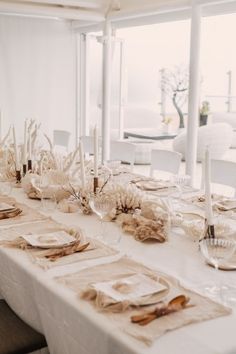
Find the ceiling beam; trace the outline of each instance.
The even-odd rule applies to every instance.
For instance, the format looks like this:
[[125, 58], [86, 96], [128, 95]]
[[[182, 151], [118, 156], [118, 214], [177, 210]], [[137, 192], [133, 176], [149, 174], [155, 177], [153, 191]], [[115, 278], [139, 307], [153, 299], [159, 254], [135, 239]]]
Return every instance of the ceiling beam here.
[[132, 8], [126, 9], [124, 8], [119, 11], [112, 11], [108, 16], [108, 18], [112, 21], [126, 20], [134, 18], [149, 16], [151, 16], [162, 13], [168, 12], [173, 12], [188, 8], [190, 8], [189, 0], [181, 0], [177, 5], [176, 2], [170, 1], [162, 2], [158, 4], [158, 2], [155, 4], [150, 4], [147, 6], [144, 5], [140, 7]]
[[[50, 5], [61, 5], [69, 7], [73, 6], [74, 7], [78, 7], [90, 9], [99, 9], [103, 8], [103, 6], [107, 4], [104, 1], [99, 3], [97, 1], [91, 0], [19, 0], [18, 3], [33, 3]], [[12, 0], [8, 1], [10, 2]]]
[[31, 16], [52, 17], [56, 17], [61, 19], [78, 20], [90, 21], [97, 22], [104, 21], [104, 16], [102, 13], [93, 11], [84, 10], [73, 8], [65, 8], [58, 6], [47, 6], [32, 4], [24, 4], [17, 1], [13, 2], [5, 1], [0, 0], [0, 13], [5, 14], [3, 13], [10, 14], [10, 13], [14, 14]]

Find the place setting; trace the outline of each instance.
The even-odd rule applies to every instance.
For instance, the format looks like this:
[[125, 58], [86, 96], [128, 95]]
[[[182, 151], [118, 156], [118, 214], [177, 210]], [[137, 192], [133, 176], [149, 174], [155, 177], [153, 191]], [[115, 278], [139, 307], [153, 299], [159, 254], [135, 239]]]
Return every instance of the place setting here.
[[[118, 326], [123, 331], [147, 345], [151, 345], [154, 340], [165, 333], [190, 323], [194, 323], [229, 314], [231, 310], [182, 286], [176, 279], [170, 276], [148, 268], [137, 262], [126, 257], [120, 259], [112, 263], [99, 265], [70, 274], [55, 278], [58, 282], [76, 292], [82, 300], [88, 302], [106, 317]], [[145, 325], [145, 331], [142, 330]]]
[[70, 228], [60, 224], [50, 219], [30, 224], [25, 224], [5, 229], [2, 231], [0, 239], [0, 246], [10, 248], [15, 248], [27, 252], [32, 262], [40, 266], [45, 269], [74, 263], [97, 258], [115, 255], [117, 251], [97, 240], [86, 236], [83, 230], [77, 227]]

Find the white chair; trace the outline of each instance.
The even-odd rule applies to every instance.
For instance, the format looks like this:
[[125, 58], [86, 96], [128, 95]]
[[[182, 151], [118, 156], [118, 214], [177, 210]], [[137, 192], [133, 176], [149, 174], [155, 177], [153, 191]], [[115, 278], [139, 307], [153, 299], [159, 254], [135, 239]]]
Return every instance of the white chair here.
[[135, 153], [136, 147], [134, 144], [122, 141], [111, 141], [110, 146], [110, 160], [114, 161], [115, 160], [119, 160], [123, 162], [129, 163], [131, 166], [132, 169], [134, 164], [135, 158]]
[[88, 153], [89, 155], [93, 155], [94, 153], [94, 140], [93, 136], [81, 136], [80, 139], [83, 145], [84, 153]]
[[178, 174], [181, 162], [182, 156], [183, 155], [179, 153], [174, 151], [157, 149], [153, 149], [151, 152], [151, 159], [150, 176], [154, 176], [154, 171], [157, 170], [168, 172], [172, 174]]
[[[231, 161], [221, 160], [216, 160], [212, 159], [211, 162], [211, 182], [214, 183], [231, 187], [234, 189], [234, 195], [236, 198], [236, 163]], [[204, 168], [202, 170], [202, 188], [204, 188]], [[203, 166], [204, 167], [204, 163]]]
[[[94, 155], [94, 138], [93, 136], [89, 136], [85, 135], [87, 136], [81, 136], [80, 139], [83, 144], [84, 153], [90, 155]], [[99, 150], [101, 149], [101, 138], [98, 138]]]
[[54, 130], [53, 133], [53, 145], [56, 146], [64, 147], [66, 150], [67, 152], [68, 150], [68, 148], [70, 136], [71, 135], [70, 132], [61, 130]]

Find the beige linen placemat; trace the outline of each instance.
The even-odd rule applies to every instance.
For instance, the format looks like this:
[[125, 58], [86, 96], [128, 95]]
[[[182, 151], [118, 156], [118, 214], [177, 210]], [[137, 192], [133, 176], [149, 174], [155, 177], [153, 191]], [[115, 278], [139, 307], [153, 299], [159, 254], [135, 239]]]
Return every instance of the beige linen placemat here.
[[[48, 249], [28, 249], [27, 252], [30, 256], [33, 262], [45, 269], [51, 268], [51, 267], [67, 265], [72, 263], [94, 259], [101, 257], [111, 256], [116, 254], [119, 252], [111, 248], [96, 240], [89, 238], [85, 238], [82, 243], [90, 242], [90, 245], [82, 252], [75, 253], [71, 255], [65, 256], [60, 258], [55, 261], [51, 261], [45, 257], [48, 253]], [[66, 226], [56, 222], [49, 218], [47, 220], [30, 224], [26, 224], [17, 226], [3, 230], [0, 236], [0, 241], [4, 247], [4, 241], [13, 241], [21, 235], [32, 233], [40, 234], [47, 233], [64, 230], [69, 232], [72, 228]]]
[[27, 206], [27, 205], [21, 203], [15, 202], [14, 198], [8, 197], [0, 197], [0, 202], [4, 202], [10, 205], [12, 205], [22, 210], [22, 213], [14, 217], [6, 219], [1, 219], [0, 222], [0, 226], [10, 226], [23, 223], [36, 221], [43, 220], [47, 219], [48, 218], [36, 210]]
[[[178, 295], [183, 294], [190, 297], [190, 303], [196, 306], [167, 315], [155, 320], [143, 328], [137, 324], [131, 323], [130, 317], [141, 312], [143, 313], [144, 309], [137, 310], [132, 308], [124, 312], [120, 313], [104, 312], [104, 316], [111, 320], [119, 329], [141, 341], [149, 345], [156, 339], [168, 331], [176, 329], [189, 324], [211, 319], [230, 314], [231, 310], [218, 303], [216, 303], [211, 300], [183, 287], [178, 280], [167, 275], [150, 269], [141, 264], [124, 257], [119, 260], [108, 264], [104, 264], [82, 270], [76, 273], [56, 278], [56, 280], [78, 293], [80, 297], [86, 291], [90, 288], [91, 283], [120, 279], [135, 274], [144, 274], [154, 279], [159, 278], [165, 279], [170, 284], [170, 289], [164, 300], [167, 302], [174, 297]], [[95, 306], [95, 301], [90, 302]], [[148, 310], [153, 309], [152, 305]]]

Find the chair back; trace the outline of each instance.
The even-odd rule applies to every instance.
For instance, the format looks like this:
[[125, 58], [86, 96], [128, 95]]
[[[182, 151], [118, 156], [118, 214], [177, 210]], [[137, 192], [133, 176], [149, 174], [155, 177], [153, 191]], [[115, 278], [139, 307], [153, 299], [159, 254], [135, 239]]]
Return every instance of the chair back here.
[[136, 146], [133, 144], [128, 142], [122, 141], [111, 141], [110, 148], [110, 160], [121, 160], [119, 161], [128, 163], [133, 167], [135, 159], [135, 154]]
[[153, 149], [151, 152], [151, 159], [150, 176], [154, 176], [154, 171], [157, 170], [168, 172], [174, 174], [178, 174], [181, 162], [182, 156], [183, 155], [179, 153], [174, 151], [157, 149]]
[[60, 146], [65, 147], [68, 151], [68, 148], [70, 136], [71, 135], [70, 132], [61, 130], [54, 130], [53, 133], [53, 145], [56, 146]]
[[[234, 188], [234, 194], [236, 197], [236, 163], [231, 161], [222, 160], [218, 160], [212, 159], [211, 162], [211, 182], [214, 183], [223, 185], [228, 186]], [[204, 164], [203, 162], [202, 175], [202, 187], [204, 187]]]
[[84, 152], [90, 155], [93, 155], [94, 153], [94, 140], [93, 136], [81, 136], [80, 139], [83, 145]]

